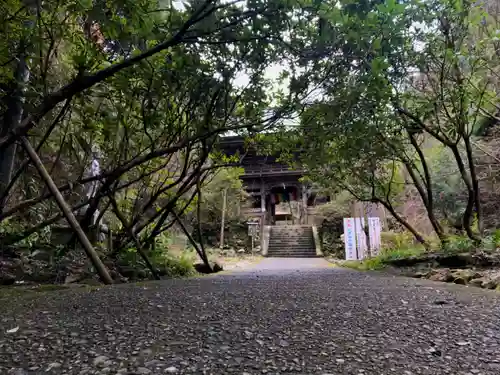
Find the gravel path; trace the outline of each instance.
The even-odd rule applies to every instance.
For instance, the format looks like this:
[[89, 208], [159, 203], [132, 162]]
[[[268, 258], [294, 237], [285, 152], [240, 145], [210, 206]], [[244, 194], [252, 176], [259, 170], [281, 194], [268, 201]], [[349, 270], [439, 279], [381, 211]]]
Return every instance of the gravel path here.
[[196, 279], [155, 282], [142, 285], [120, 285], [92, 290], [65, 290], [7, 299], [0, 296], [0, 374], [276, 374], [370, 374], [374, 375], [391, 374], [500, 374], [500, 294], [466, 287], [366, 273], [361, 273], [330, 267], [321, 260], [267, 259], [248, 271]]

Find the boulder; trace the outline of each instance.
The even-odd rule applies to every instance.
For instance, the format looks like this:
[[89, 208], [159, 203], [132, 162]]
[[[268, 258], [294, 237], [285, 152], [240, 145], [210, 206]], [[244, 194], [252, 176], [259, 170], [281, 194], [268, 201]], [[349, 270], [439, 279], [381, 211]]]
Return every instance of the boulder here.
[[482, 277], [483, 276], [479, 273], [473, 270], [469, 269], [459, 269], [454, 271], [453, 270], [452, 275], [454, 278], [453, 282], [457, 284], [459, 284], [466, 285], [470, 280], [475, 279]]
[[52, 251], [48, 251], [44, 249], [43, 250], [39, 249], [36, 250], [30, 254], [30, 258], [36, 260], [40, 261], [49, 262], [52, 260]]
[[118, 269], [119, 273], [123, 276], [129, 279], [134, 280], [137, 278], [137, 271], [134, 267], [126, 265], [120, 265]]
[[214, 263], [211, 265], [211, 269], [210, 269], [203, 263], [197, 263], [193, 265], [196, 271], [203, 274], [207, 274], [219, 272], [223, 270], [222, 266], [216, 263]]
[[66, 284], [77, 283], [86, 277], [84, 276], [86, 275], [78, 274], [68, 274], [65, 279], [64, 283]]
[[429, 277], [428, 275], [429, 280], [435, 281], [446, 282], [450, 282], [454, 280], [455, 279], [451, 272], [449, 268], [445, 268], [443, 269], [435, 269], [431, 271]]
[[414, 278], [428, 278], [430, 272], [426, 271], [417, 271], [415, 272], [411, 272], [407, 275]]
[[5, 285], [3, 286], [9, 285], [13, 285], [16, 281], [16, 277], [13, 273], [7, 272], [9, 271], [0, 270], [0, 285]]
[[481, 288], [483, 283], [485, 282], [485, 278], [481, 277], [479, 278], [473, 279], [469, 281], [469, 285], [476, 286]]
[[499, 282], [495, 280], [491, 279], [488, 279], [484, 280], [481, 286], [482, 288], [487, 289], [495, 289], [499, 284]]
[[493, 271], [488, 274], [483, 276], [484, 280], [481, 286], [486, 289], [493, 289], [498, 288], [496, 287], [500, 285], [500, 272], [496, 271]]
[[226, 256], [231, 257], [232, 257], [236, 256], [236, 251], [233, 249], [226, 249], [228, 250], [224, 250], [223, 254]]

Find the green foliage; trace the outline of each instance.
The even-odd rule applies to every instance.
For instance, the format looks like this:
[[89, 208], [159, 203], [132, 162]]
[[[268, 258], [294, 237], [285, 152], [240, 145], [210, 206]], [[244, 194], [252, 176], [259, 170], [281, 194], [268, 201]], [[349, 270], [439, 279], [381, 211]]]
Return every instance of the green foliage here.
[[346, 217], [348, 215], [349, 215], [352, 203], [352, 197], [347, 191], [343, 191], [339, 193], [332, 196], [330, 202], [315, 207], [315, 214], [327, 220]]
[[414, 238], [412, 234], [408, 232], [381, 232], [381, 245], [383, 249], [388, 250], [394, 250], [401, 249], [410, 248], [414, 246]]
[[447, 242], [443, 246], [443, 251], [451, 253], [456, 253], [467, 252], [475, 250], [477, 247], [471, 239], [465, 236], [452, 235], [447, 237]]
[[[164, 232], [155, 238], [156, 243], [153, 249], [147, 252], [148, 257], [156, 270], [160, 272], [161, 275], [169, 277], [184, 277], [193, 275], [195, 272], [193, 264], [196, 260], [195, 252], [185, 249], [178, 254], [174, 254], [168, 249], [172, 242], [171, 238], [167, 232]], [[134, 247], [130, 247], [118, 254], [119, 264], [126, 264], [138, 269], [146, 269], [146, 266]]]
[[156, 243], [153, 251], [149, 254], [152, 264], [166, 276], [175, 277], [180, 277], [189, 276], [194, 273], [194, 269], [193, 265], [195, 261], [195, 256], [193, 252], [186, 249], [182, 250], [180, 254], [174, 255], [169, 249], [169, 247], [172, 243], [172, 239], [168, 232], [164, 232], [155, 238]]
[[411, 247], [407, 248], [397, 249], [392, 249], [382, 250], [378, 256], [373, 257], [360, 261], [350, 261], [342, 262], [342, 266], [359, 270], [378, 270], [382, 269], [387, 266], [387, 263], [392, 260], [408, 258], [414, 256], [418, 256], [424, 253], [425, 249], [422, 247]]
[[[28, 236], [17, 242], [17, 245], [21, 248], [30, 250], [40, 245], [40, 243], [46, 244], [50, 242], [51, 230], [49, 226], [43, 229]], [[7, 219], [0, 222], [0, 243], [3, 238], [16, 237], [22, 234], [26, 228], [24, 227], [23, 223], [16, 219]]]
[[174, 277], [185, 277], [190, 276], [195, 274], [195, 270], [193, 264], [194, 258], [188, 254], [183, 254], [179, 257], [165, 257], [161, 259], [156, 259], [155, 265], [161, 269], [167, 276]]
[[[225, 198], [225, 218], [226, 222], [240, 219], [240, 208], [247, 198], [247, 194], [244, 189], [240, 177], [244, 172], [243, 168], [229, 167], [231, 168], [222, 168], [217, 170], [210, 179], [205, 182], [202, 187], [201, 217], [204, 223], [212, 223], [210, 224], [220, 223], [222, 215], [223, 202]], [[194, 200], [191, 206], [193, 207], [197, 204]]]
[[495, 229], [493, 232], [492, 236], [491, 236], [493, 241], [492, 241], [494, 246], [497, 248], [500, 247], [500, 229]]

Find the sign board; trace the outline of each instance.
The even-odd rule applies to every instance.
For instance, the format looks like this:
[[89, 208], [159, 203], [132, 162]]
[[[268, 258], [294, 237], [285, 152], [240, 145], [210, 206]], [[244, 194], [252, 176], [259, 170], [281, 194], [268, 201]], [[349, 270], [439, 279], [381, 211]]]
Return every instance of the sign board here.
[[[366, 234], [364, 230], [364, 218], [361, 218], [344, 218], [344, 230], [345, 256], [345, 260], [360, 260], [368, 256], [368, 247]], [[379, 253], [381, 246], [381, 225], [379, 217], [368, 217], [368, 228], [370, 240], [370, 246], [371, 256], [376, 255]]]
[[376, 255], [380, 252], [381, 244], [381, 225], [380, 218], [378, 217], [370, 217], [368, 218], [369, 226], [369, 231], [372, 255]]
[[355, 218], [356, 232], [356, 245], [358, 258], [356, 259], [364, 259], [367, 254], [367, 245], [366, 236], [364, 230], [364, 218]]
[[344, 236], [345, 248], [346, 260], [357, 260], [356, 248], [355, 229], [354, 218], [344, 218]]
[[258, 232], [259, 224], [258, 222], [247, 222], [248, 226], [248, 236], [253, 237], [255, 237], [256, 236]]

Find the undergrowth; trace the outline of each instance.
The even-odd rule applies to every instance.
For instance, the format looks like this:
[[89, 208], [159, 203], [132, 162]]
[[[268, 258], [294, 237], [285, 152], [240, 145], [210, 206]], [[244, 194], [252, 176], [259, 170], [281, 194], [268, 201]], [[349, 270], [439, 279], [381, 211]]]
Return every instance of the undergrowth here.
[[[171, 242], [169, 238], [160, 235], [157, 239], [154, 248], [148, 251], [148, 257], [154, 267], [162, 276], [175, 277], [187, 277], [196, 274], [194, 264], [198, 258], [193, 248], [185, 248], [179, 251], [172, 251], [170, 248]], [[146, 270], [146, 266], [143, 260], [139, 255], [135, 247], [131, 247], [119, 254], [120, 261], [135, 268]]]
[[377, 256], [371, 257], [360, 261], [354, 260], [341, 262], [342, 266], [359, 270], [377, 270], [382, 269], [393, 260], [422, 255], [426, 253], [435, 253], [454, 254], [470, 252], [478, 250], [489, 252], [497, 250], [500, 246], [500, 230], [496, 230], [490, 235], [485, 237], [480, 245], [475, 244], [471, 239], [465, 236], [455, 235], [448, 236], [446, 244], [442, 244], [435, 238], [428, 238], [427, 241], [429, 245], [427, 249], [423, 246], [414, 244], [412, 236], [406, 233], [382, 233], [382, 244], [383, 248]]
[[413, 247], [398, 249], [384, 249], [376, 256], [364, 259], [359, 261], [357, 260], [353, 260], [342, 262], [342, 266], [359, 270], [376, 270], [384, 268], [390, 260], [400, 259], [423, 254], [425, 252], [425, 248], [422, 246], [420, 247]]

